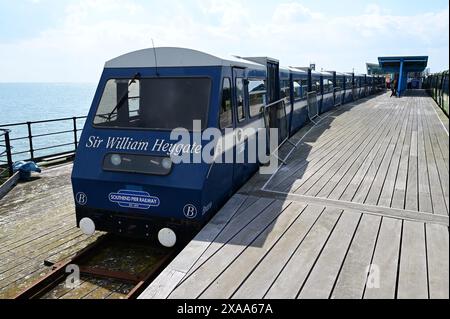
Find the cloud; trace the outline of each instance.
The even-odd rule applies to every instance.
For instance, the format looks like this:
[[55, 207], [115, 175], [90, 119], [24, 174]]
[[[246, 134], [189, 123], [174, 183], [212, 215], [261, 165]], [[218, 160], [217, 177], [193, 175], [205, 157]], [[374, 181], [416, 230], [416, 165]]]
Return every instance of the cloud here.
[[126, 52], [151, 46], [152, 37], [157, 46], [176, 46], [189, 47], [217, 54], [259, 55], [272, 56], [281, 60], [284, 65], [307, 65], [311, 62], [316, 62], [319, 68], [348, 71], [354, 68], [360, 72], [365, 72], [365, 61], [376, 61], [377, 56], [396, 54], [430, 54], [430, 64], [437, 66], [435, 71], [448, 66], [449, 9], [412, 16], [394, 15], [376, 5], [368, 5], [362, 14], [341, 16], [329, 15], [312, 10], [299, 1], [289, 1], [277, 4], [270, 11], [259, 5], [245, 1], [229, 0], [202, 0], [148, 4], [131, 0], [83, 0], [67, 5], [60, 26], [44, 30], [36, 37], [0, 44], [0, 68], [7, 81], [97, 81], [105, 61]]

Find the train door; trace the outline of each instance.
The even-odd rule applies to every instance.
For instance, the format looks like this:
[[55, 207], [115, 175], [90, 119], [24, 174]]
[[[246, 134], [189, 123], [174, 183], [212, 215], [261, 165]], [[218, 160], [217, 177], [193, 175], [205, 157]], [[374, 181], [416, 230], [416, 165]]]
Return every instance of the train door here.
[[[240, 68], [233, 68], [232, 75], [233, 73], [233, 107], [235, 122], [234, 147], [233, 151], [234, 155], [233, 172], [233, 188], [235, 192], [246, 180], [248, 176], [248, 165], [246, 165], [247, 157], [246, 153], [248, 148], [247, 146], [248, 141], [243, 132], [247, 123], [248, 116], [246, 104], [245, 93], [246, 82], [244, 69]], [[243, 162], [238, 160], [244, 158]]]
[[268, 122], [270, 128], [277, 128], [278, 130], [279, 144], [283, 141], [288, 137], [289, 131], [289, 122], [287, 116], [287, 112], [286, 108], [290, 106], [285, 103], [287, 102], [281, 101], [280, 74], [279, 63], [274, 61], [267, 61], [267, 74], [268, 104], [271, 105], [268, 110]]

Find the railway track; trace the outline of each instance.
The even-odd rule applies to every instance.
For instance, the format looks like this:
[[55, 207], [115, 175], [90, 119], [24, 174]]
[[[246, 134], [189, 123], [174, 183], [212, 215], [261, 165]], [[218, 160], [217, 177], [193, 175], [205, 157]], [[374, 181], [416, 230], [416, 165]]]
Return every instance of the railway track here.
[[96, 241], [85, 248], [69, 259], [53, 264], [49, 262], [44, 262], [47, 266], [51, 267], [51, 271], [19, 294], [14, 299], [134, 299], [143, 291], [148, 283], [155, 278], [175, 254], [176, 249], [168, 249], [154, 246], [147, 241], [125, 239], [109, 234], [102, 236]]

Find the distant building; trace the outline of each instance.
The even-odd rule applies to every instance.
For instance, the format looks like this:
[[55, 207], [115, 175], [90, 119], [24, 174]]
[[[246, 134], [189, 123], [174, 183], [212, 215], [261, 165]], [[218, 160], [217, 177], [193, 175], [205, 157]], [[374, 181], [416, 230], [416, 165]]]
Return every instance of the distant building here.
[[384, 75], [386, 74], [383, 70], [378, 63], [366, 63], [367, 74], [370, 75]]

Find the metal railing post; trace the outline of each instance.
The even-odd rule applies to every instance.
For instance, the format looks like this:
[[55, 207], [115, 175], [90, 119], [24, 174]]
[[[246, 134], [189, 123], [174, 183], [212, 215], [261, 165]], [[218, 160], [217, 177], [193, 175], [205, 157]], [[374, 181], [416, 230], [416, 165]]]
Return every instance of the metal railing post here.
[[13, 174], [13, 165], [11, 147], [9, 135], [9, 131], [7, 129], [5, 132], [5, 143], [6, 151], [7, 161], [9, 176], [11, 177]]
[[34, 153], [33, 142], [32, 137], [33, 139], [31, 127], [31, 122], [27, 122], [28, 134], [29, 145], [30, 149], [29, 149], [31, 160], [34, 161]]
[[75, 151], [76, 151], [78, 146], [77, 131], [77, 122], [76, 124], [77, 118], [75, 117], [71, 118], [73, 119], [73, 125], [74, 141]]

